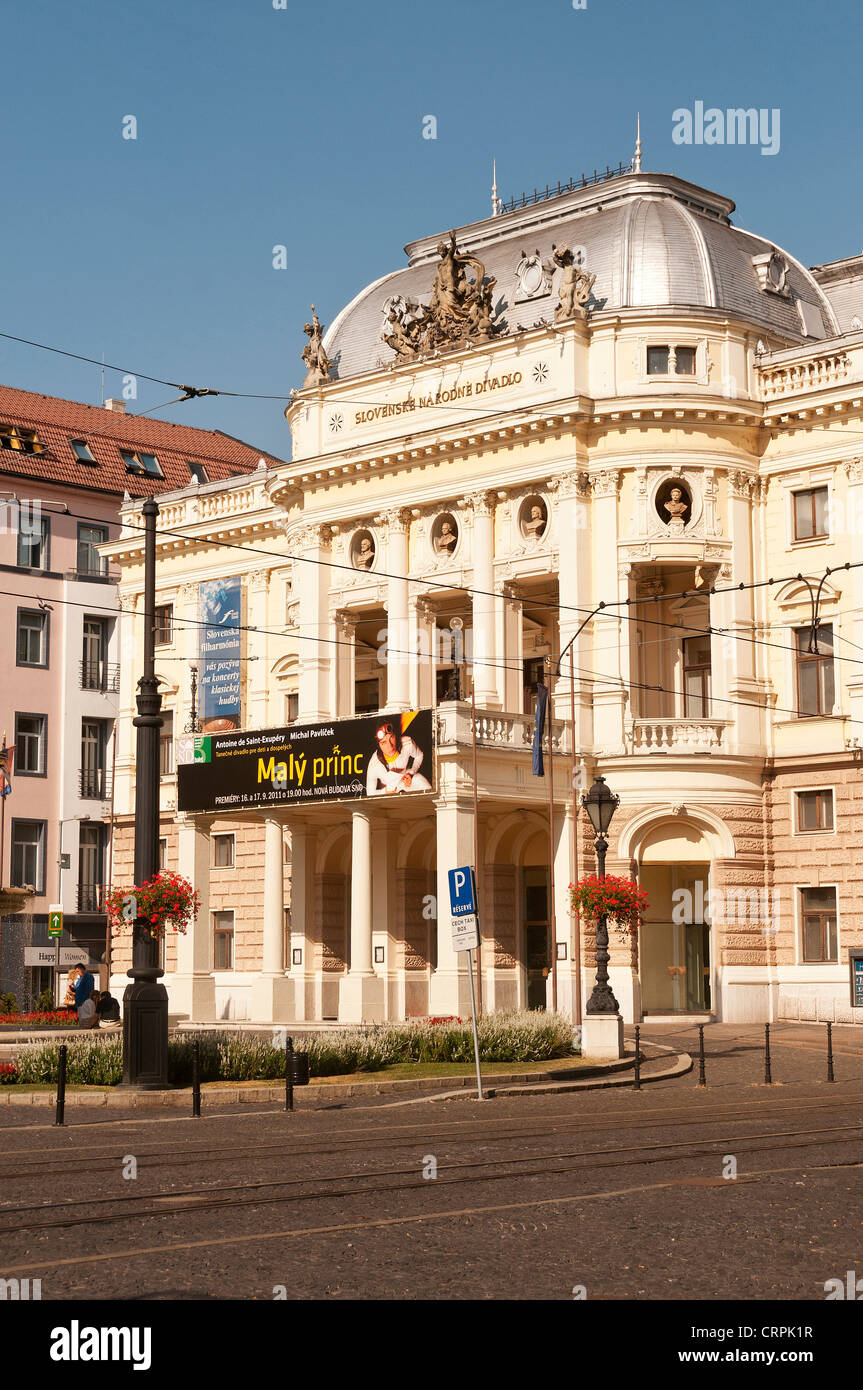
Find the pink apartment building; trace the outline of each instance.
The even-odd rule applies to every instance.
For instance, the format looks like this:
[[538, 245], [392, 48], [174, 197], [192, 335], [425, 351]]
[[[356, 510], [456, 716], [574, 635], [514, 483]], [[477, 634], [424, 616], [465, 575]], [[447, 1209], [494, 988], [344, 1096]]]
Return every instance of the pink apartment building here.
[[[0, 733], [15, 750], [9, 758], [10, 793], [3, 798], [0, 848], [0, 993], [13, 992], [22, 1008], [46, 988], [60, 990], [73, 954], [84, 956], [107, 979], [110, 950], [101, 906], [104, 885], [110, 881], [114, 738], [124, 623], [141, 620], [120, 610], [113, 572], [98, 546], [119, 535], [122, 500], [227, 479], [277, 461], [229, 435], [127, 414], [125, 401], [109, 400], [103, 408], [0, 386], [0, 706]], [[60, 974], [56, 978], [47, 928], [50, 905], [64, 908]], [[162, 757], [172, 763], [174, 730], [166, 723], [162, 740]], [[171, 625], [169, 607], [157, 611], [156, 622]], [[8, 890], [30, 889], [23, 899]]]

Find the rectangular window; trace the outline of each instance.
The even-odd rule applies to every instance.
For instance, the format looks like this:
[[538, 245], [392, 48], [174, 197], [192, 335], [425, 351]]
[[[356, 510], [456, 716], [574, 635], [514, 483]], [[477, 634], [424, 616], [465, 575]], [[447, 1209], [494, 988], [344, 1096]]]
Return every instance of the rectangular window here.
[[0, 427], [0, 448], [7, 449], [28, 454], [40, 454], [44, 451], [36, 431], [18, 426], [2, 423]]
[[829, 533], [827, 517], [828, 501], [828, 488], [825, 486], [794, 493], [794, 540], [813, 539], [827, 537]]
[[235, 859], [235, 836], [231, 834], [218, 834], [213, 837], [214, 852], [213, 857], [213, 867], [234, 867]]
[[76, 459], [81, 462], [88, 463], [95, 463], [97, 462], [91, 452], [89, 447], [85, 441], [80, 439], [70, 439], [70, 444]]
[[293, 724], [298, 718], [298, 692], [288, 692], [285, 696], [285, 719], [287, 724]]
[[159, 839], [159, 867], [161, 871], [168, 867], [167, 860], [167, 838], [163, 837]]
[[829, 789], [796, 792], [797, 814], [797, 832], [808, 833], [822, 831], [832, 831], [834, 827], [833, 792]]
[[15, 752], [14, 756], [15, 770], [19, 775], [42, 776], [46, 775], [46, 728], [47, 720], [45, 715], [16, 714], [15, 725]]
[[154, 639], [155, 645], [170, 645], [173, 640], [172, 630], [173, 620], [173, 604], [156, 605], [154, 612]]
[[832, 714], [835, 696], [832, 624], [820, 625], [817, 631], [818, 653], [808, 651], [812, 632], [810, 627], [795, 630], [796, 650], [798, 718]]
[[43, 821], [13, 820], [11, 834], [11, 877], [12, 885], [18, 887], [32, 887], [38, 895], [45, 892], [45, 842], [47, 823]]
[[356, 715], [377, 712], [380, 706], [379, 679], [355, 680], [355, 711]]
[[79, 523], [77, 530], [77, 572], [82, 575], [91, 576], [104, 576], [107, 572], [107, 560], [100, 555], [96, 547], [108, 540], [108, 528], [103, 526], [84, 525]]
[[803, 933], [803, 962], [828, 963], [838, 961], [836, 888], [805, 888], [800, 890]]
[[696, 353], [695, 348], [687, 346], [677, 346], [675, 356], [675, 374], [695, 375]]
[[31, 516], [25, 520], [19, 515], [17, 554], [17, 566], [45, 571], [49, 570], [50, 552], [50, 522], [48, 517], [41, 517], [36, 523]]
[[207, 471], [205, 467], [202, 463], [187, 461], [187, 465], [192, 479], [200, 483], [204, 484], [209, 482]]
[[128, 451], [120, 449], [120, 454], [126, 467], [126, 471], [133, 474], [153, 476], [160, 478], [164, 476], [160, 465], [155, 455], [149, 453]]
[[234, 911], [218, 911], [213, 913], [214, 947], [214, 970], [229, 970], [233, 968], [234, 922]]
[[647, 375], [667, 375], [669, 368], [669, 346], [647, 346]]
[[48, 653], [49, 613], [41, 611], [18, 609], [17, 643], [17, 665], [48, 667]]
[[710, 637], [699, 637], [685, 639], [683, 643], [683, 670], [684, 712], [687, 717], [701, 719], [710, 717], [711, 648]]
[[84, 719], [82, 723], [81, 750], [80, 792], [82, 798], [103, 800], [106, 794], [105, 775], [105, 754], [107, 739], [107, 730], [105, 722], [101, 720]]
[[107, 671], [105, 658], [107, 647], [107, 621], [103, 619], [85, 617], [83, 621], [81, 688], [85, 690], [105, 690], [107, 683]]
[[159, 767], [160, 777], [172, 776], [174, 772], [174, 744], [173, 711], [162, 711], [163, 722], [159, 739]]
[[80, 825], [79, 839], [78, 911], [93, 913], [99, 911], [101, 904], [106, 826], [92, 823]]

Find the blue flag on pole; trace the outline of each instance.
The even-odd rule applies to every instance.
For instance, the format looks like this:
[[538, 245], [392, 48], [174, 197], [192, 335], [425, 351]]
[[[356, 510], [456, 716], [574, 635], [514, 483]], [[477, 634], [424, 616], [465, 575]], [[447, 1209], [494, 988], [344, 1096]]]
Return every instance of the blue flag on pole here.
[[537, 684], [537, 701], [532, 752], [532, 774], [540, 777], [544, 776], [544, 770], [542, 746], [548, 697], [548, 687], [541, 682]]

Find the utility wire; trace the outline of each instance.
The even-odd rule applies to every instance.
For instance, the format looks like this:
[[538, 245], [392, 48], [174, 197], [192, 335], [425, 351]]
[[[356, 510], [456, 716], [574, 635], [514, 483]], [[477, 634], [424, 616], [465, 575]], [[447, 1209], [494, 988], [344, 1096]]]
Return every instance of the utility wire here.
[[[354, 648], [353, 641], [310, 634], [288, 633], [241, 624], [221, 624], [193, 618], [173, 617], [172, 623], [180, 625], [237, 632], [247, 632], [313, 642], [334, 647]], [[628, 680], [589, 668], [578, 666], [573, 669], [583, 679], [626, 689], [685, 696], [686, 692], [675, 687]], [[767, 712], [782, 712], [804, 719], [799, 710], [774, 704], [768, 700], [761, 704], [725, 696], [711, 695], [709, 701]], [[49, 605], [56, 604], [85, 608], [89, 612], [104, 612], [116, 617], [148, 617], [144, 609], [133, 613], [74, 600], [51, 599]], [[523, 667], [502, 662], [495, 662], [472, 658], [464, 664], [508, 670], [523, 673]], [[423, 655], [412, 650], [387, 647], [388, 654], [417, 657]], [[658, 723], [665, 719], [675, 719], [674, 715], [632, 716], [636, 718], [654, 718]], [[1, 595], [20, 598], [28, 596], [12, 591], [0, 591]], [[863, 721], [842, 715], [846, 723], [863, 726]], [[568, 679], [562, 670], [558, 680]]]

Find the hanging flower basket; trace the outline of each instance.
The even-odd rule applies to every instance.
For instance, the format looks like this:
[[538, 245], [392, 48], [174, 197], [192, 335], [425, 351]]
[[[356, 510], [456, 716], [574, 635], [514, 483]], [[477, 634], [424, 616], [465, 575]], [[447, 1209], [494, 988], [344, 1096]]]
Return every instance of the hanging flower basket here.
[[643, 921], [648, 905], [647, 892], [630, 878], [607, 876], [603, 879], [591, 874], [569, 888], [573, 915], [577, 914], [592, 922], [604, 915], [609, 924], [627, 931], [634, 931]]
[[168, 922], [177, 931], [185, 933], [188, 925], [197, 917], [200, 903], [199, 894], [188, 880], [175, 872], [164, 870], [142, 884], [126, 888], [114, 888], [108, 891], [105, 898], [105, 909], [113, 930], [119, 933], [133, 928], [137, 920], [143, 929], [151, 938], [164, 936]]

